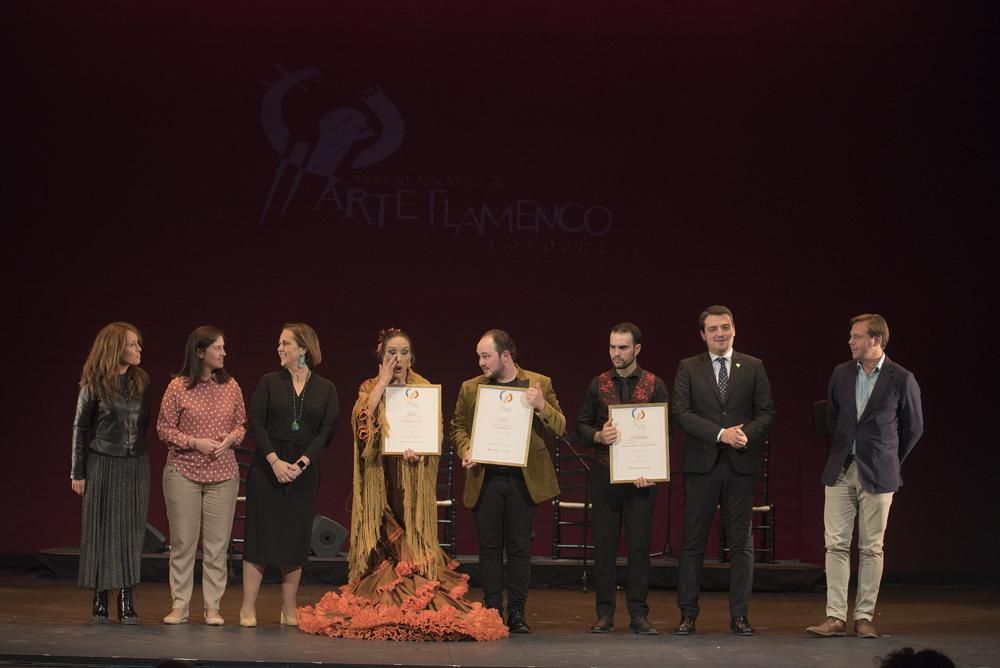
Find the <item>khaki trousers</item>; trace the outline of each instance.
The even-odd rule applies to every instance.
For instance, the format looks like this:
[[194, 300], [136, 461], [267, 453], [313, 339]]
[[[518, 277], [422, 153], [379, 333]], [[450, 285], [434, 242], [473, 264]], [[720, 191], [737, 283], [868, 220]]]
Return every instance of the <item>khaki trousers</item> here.
[[170, 554], [169, 577], [173, 608], [188, 611], [193, 589], [196, 552], [200, 533], [202, 540], [202, 588], [205, 609], [218, 609], [227, 584], [226, 554], [230, 539], [239, 484], [239, 477], [216, 483], [198, 483], [185, 478], [171, 463], [164, 468], [163, 486], [170, 531]]
[[884, 535], [894, 493], [875, 494], [865, 491], [860, 484], [856, 462], [852, 462], [848, 469], [840, 474], [835, 485], [825, 487], [825, 507], [824, 512], [826, 556], [825, 561], [827, 585], [827, 616], [847, 621], [848, 605], [847, 601], [850, 576], [850, 551], [855, 521], [858, 525], [859, 567], [854, 619], [872, 620], [883, 571], [883, 555]]

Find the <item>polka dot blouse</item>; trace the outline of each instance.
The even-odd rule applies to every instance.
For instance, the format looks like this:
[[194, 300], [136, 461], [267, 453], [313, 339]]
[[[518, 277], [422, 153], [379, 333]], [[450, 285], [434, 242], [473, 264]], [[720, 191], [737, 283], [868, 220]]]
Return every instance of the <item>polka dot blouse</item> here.
[[205, 438], [221, 440], [232, 432], [236, 438], [234, 445], [240, 444], [245, 436], [247, 418], [241, 389], [234, 378], [221, 385], [213, 377], [187, 390], [187, 379], [178, 377], [170, 382], [162, 399], [157, 426], [158, 437], [168, 446], [167, 464], [173, 464], [183, 476], [195, 482], [211, 483], [229, 480], [237, 475], [239, 470], [231, 447], [213, 459], [188, 446], [192, 438]]

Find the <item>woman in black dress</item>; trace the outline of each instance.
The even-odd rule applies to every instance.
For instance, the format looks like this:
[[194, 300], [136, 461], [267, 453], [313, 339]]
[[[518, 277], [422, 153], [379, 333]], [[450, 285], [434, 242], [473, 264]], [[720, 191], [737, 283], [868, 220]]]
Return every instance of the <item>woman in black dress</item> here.
[[282, 370], [263, 375], [252, 397], [249, 413], [250, 429], [256, 443], [256, 453], [247, 478], [245, 547], [243, 565], [243, 601], [240, 612], [240, 626], [252, 627], [257, 625], [255, 604], [266, 565], [277, 566], [282, 572], [282, 624], [297, 626], [297, 594], [302, 568], [308, 557], [315, 501], [319, 483], [318, 459], [334, 434], [339, 414], [336, 390], [333, 384], [312, 371], [321, 361], [320, 345], [315, 330], [303, 323], [287, 323], [281, 332], [277, 351]]
[[141, 361], [141, 335], [133, 325], [116, 321], [104, 327], [97, 335], [83, 367], [74, 425], [71, 474], [71, 489], [83, 498], [81, 544], [78, 585], [94, 590], [92, 621], [105, 624], [108, 619], [108, 589], [119, 589], [117, 601], [119, 623], [137, 624], [132, 587], [139, 582], [142, 552], [148, 512], [150, 475], [145, 436], [148, 417], [148, 374], [138, 366]]

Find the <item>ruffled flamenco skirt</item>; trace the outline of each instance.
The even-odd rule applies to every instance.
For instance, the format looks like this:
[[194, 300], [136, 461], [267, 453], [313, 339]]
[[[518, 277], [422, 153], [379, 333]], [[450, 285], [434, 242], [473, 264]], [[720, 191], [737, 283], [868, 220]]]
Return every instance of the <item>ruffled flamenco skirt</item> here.
[[508, 637], [509, 633], [496, 610], [484, 608], [481, 603], [465, 600], [469, 576], [456, 572], [457, 562], [445, 560], [445, 564], [438, 568], [437, 579], [431, 580], [420, 574], [420, 565], [411, 558], [403, 539], [403, 529], [387, 517], [385, 558], [369, 573], [358, 580], [328, 593], [314, 606], [304, 606], [298, 610], [299, 630], [334, 637], [363, 639], [429, 641], [490, 640]]

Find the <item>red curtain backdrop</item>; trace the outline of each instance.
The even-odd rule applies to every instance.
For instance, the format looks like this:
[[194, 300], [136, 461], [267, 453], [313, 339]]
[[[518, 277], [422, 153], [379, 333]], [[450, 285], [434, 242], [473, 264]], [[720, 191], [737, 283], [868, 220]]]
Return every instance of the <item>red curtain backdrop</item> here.
[[[617, 3], [585, 2], [441, 3], [128, 3], [100, 8], [69, 3], [14, 3], [4, 27], [18, 55], [8, 63], [3, 262], [8, 289], [5, 467], [0, 524], [0, 553], [25, 553], [79, 542], [79, 500], [69, 489], [70, 435], [80, 366], [96, 331], [109, 320], [128, 319], [142, 330], [155, 407], [182, 354], [187, 332], [202, 323], [227, 330], [227, 367], [250, 396], [260, 374], [278, 368], [275, 345], [283, 321], [309, 321], [320, 334], [325, 359], [318, 371], [338, 384], [344, 420], [321, 464], [323, 478], [317, 511], [347, 526], [351, 470], [348, 417], [358, 384], [377, 370], [371, 352], [378, 328], [400, 326], [413, 335], [420, 373], [443, 386], [447, 421], [461, 381], [478, 373], [474, 347], [482, 331], [498, 326], [513, 333], [523, 367], [550, 375], [571, 427], [590, 378], [608, 367], [607, 334], [613, 323], [632, 319], [645, 332], [640, 363], [672, 384], [678, 360], [702, 350], [696, 316], [708, 304], [724, 303], [736, 311], [737, 349], [764, 358], [777, 402], [770, 471], [771, 497], [778, 510], [777, 557], [822, 563], [823, 439], [812, 432], [811, 402], [823, 398], [832, 366], [848, 358], [848, 319], [866, 310], [884, 313], [893, 332], [887, 354], [914, 372], [923, 388], [927, 432], [905, 467], [886, 538], [889, 576], [949, 580], [991, 580], [997, 542], [988, 511], [997, 479], [996, 447], [988, 435], [997, 369], [990, 336], [995, 320], [984, 262], [997, 234], [987, 222], [983, 37], [972, 9], [908, 3]], [[167, 527], [160, 483], [165, 449], [152, 432], [152, 524]], [[534, 553], [550, 554], [550, 505], [538, 512]], [[460, 554], [476, 551], [471, 514], [459, 510]], [[675, 487], [672, 543], [680, 545], [682, 493]], [[661, 492], [654, 545], [665, 539], [667, 493]], [[677, 470], [681, 456], [679, 437], [670, 455]]]

